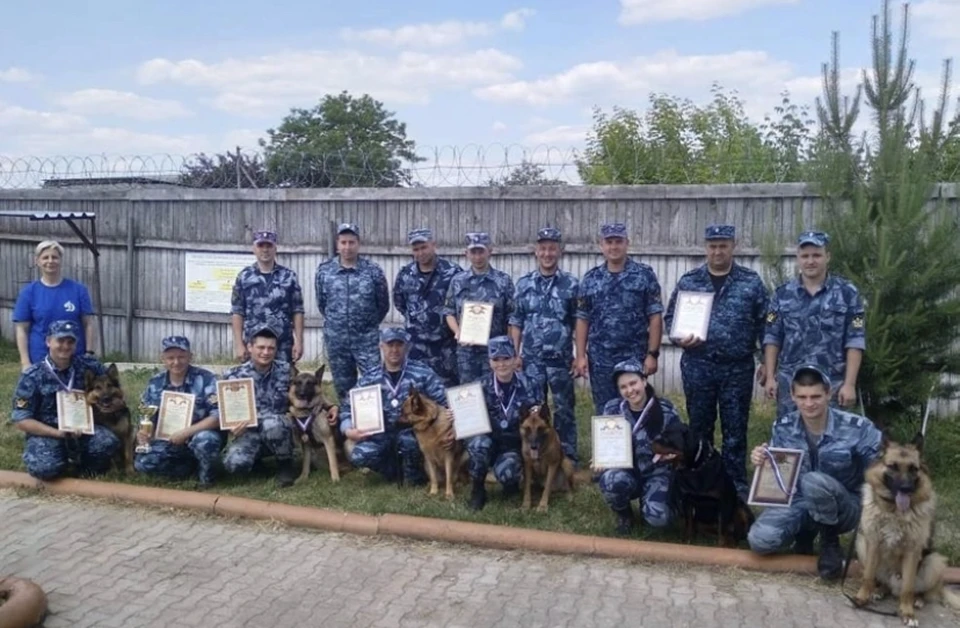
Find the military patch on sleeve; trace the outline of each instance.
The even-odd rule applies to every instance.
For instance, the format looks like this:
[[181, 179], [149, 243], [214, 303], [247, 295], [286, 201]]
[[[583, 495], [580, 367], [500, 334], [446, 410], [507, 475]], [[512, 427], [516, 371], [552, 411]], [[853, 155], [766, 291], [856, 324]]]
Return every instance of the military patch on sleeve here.
[[213, 405], [217, 405], [218, 403], [218, 396], [214, 394], [210, 394], [212, 395], [209, 395], [207, 400], [208, 404]]
[[766, 322], [771, 324], [776, 322], [777, 318], [777, 316], [776, 312], [772, 311], [767, 314], [766, 318]]
[[864, 324], [864, 319], [862, 315], [857, 315], [852, 319], [852, 324], [853, 328], [858, 329], [863, 328]]
[[29, 403], [28, 399], [23, 398], [20, 398], [16, 399], [16, 404], [15, 404], [17, 409], [23, 409], [27, 407]]
[[576, 299], [576, 304], [578, 308], [582, 308], [586, 306], [587, 302], [585, 298], [581, 297]]

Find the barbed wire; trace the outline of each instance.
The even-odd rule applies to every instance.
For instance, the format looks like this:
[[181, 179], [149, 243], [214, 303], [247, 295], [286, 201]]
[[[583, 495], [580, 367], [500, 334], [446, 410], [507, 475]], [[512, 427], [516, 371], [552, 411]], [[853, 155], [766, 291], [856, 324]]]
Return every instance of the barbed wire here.
[[804, 160], [781, 156], [770, 150], [741, 151], [735, 156], [713, 156], [644, 149], [624, 149], [620, 155], [549, 146], [526, 147], [517, 145], [469, 145], [465, 146], [419, 147], [413, 159], [397, 159], [383, 151], [328, 153], [293, 153], [273, 154], [240, 150], [220, 155], [192, 154], [53, 156], [0, 156], [0, 189], [18, 189], [99, 186], [123, 187], [178, 186], [201, 188], [406, 187], [458, 187], [500, 185], [578, 185], [585, 182], [608, 184], [773, 183], [804, 180]]

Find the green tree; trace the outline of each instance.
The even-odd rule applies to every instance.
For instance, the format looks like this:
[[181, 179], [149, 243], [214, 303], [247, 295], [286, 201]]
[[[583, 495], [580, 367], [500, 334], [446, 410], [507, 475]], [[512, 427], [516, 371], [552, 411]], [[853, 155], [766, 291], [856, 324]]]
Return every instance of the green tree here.
[[[824, 97], [817, 104], [822, 133], [816, 184], [825, 201], [820, 224], [831, 234], [831, 266], [835, 272], [852, 280], [860, 288], [867, 306], [866, 324], [867, 346], [859, 381], [867, 415], [884, 425], [904, 416], [916, 417], [932, 390], [944, 393], [943, 374], [960, 374], [960, 228], [956, 214], [936, 198], [938, 179], [943, 175], [942, 151], [951, 134], [945, 122], [951, 62], [945, 61], [941, 96], [929, 119], [924, 114], [924, 103], [913, 81], [914, 62], [907, 57], [908, 6], [904, 6], [900, 42], [895, 50], [891, 31], [889, 0], [884, 0], [882, 17], [873, 17], [873, 64], [853, 98], [841, 97], [838, 78], [838, 36], [834, 34], [832, 63], [824, 65]], [[852, 133], [862, 105], [872, 110], [871, 142], [855, 139]]]
[[711, 103], [701, 107], [688, 100], [662, 94], [651, 94], [649, 109], [642, 115], [630, 109], [615, 107], [610, 115], [598, 109], [594, 111], [594, 122], [583, 157], [576, 162], [581, 179], [588, 184], [668, 184], [800, 181], [804, 173], [801, 167], [807, 156], [811, 122], [804, 109], [791, 104], [785, 93], [775, 121], [768, 117], [763, 125], [756, 125], [749, 120], [739, 97], [714, 84]]
[[344, 91], [337, 96], [327, 95], [312, 109], [293, 108], [277, 128], [267, 130], [268, 140], [260, 139], [269, 176], [277, 185], [289, 187], [391, 187], [412, 185], [412, 173], [403, 163], [413, 164], [425, 160], [415, 153], [415, 142], [406, 138], [406, 125], [396, 120], [393, 113], [386, 110], [382, 103], [367, 95], [355, 97]]
[[566, 185], [568, 182], [558, 179], [553, 179], [546, 176], [545, 169], [540, 165], [524, 159], [521, 164], [511, 170], [509, 174], [496, 178], [489, 178], [487, 185], [504, 187], [509, 186], [545, 186]]
[[183, 165], [180, 177], [180, 183], [186, 186], [202, 188], [265, 188], [271, 186], [264, 163], [259, 155], [245, 156], [238, 151], [234, 153], [227, 153], [210, 156], [201, 153]]

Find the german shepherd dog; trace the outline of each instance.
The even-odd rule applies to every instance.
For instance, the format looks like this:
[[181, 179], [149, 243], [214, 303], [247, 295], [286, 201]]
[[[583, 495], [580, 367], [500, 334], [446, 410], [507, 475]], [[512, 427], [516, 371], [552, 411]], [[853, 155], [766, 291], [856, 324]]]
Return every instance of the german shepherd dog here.
[[291, 382], [288, 391], [288, 416], [292, 425], [295, 443], [299, 447], [302, 459], [302, 470], [295, 483], [303, 482], [309, 475], [314, 457], [319, 458], [319, 451], [321, 447], [325, 450], [332, 482], [339, 482], [340, 476], [337, 453], [336, 429], [328, 423], [329, 410], [333, 407], [326, 403], [322, 390], [322, 381], [325, 365], [321, 365], [315, 373], [300, 372], [293, 365]]
[[534, 474], [543, 480], [543, 491], [537, 508], [538, 512], [547, 512], [551, 490], [559, 476], [560, 484], [565, 485], [571, 498], [574, 490], [574, 467], [572, 461], [563, 452], [560, 439], [551, 421], [552, 417], [548, 406], [544, 404], [522, 409], [520, 429], [524, 467], [524, 488], [522, 509], [530, 509], [532, 500], [531, 492]]
[[116, 364], [111, 364], [104, 375], [96, 376], [90, 371], [86, 371], [84, 381], [85, 402], [92, 408], [94, 423], [105, 427], [115, 434], [121, 441], [121, 446], [114, 460], [118, 469], [132, 475], [134, 471], [133, 461], [136, 444], [136, 431], [138, 427], [133, 424], [130, 411], [122, 389]]
[[922, 459], [923, 436], [919, 434], [909, 444], [903, 444], [883, 438], [882, 455], [866, 470], [862, 498], [862, 510], [855, 546], [858, 558], [863, 567], [862, 584], [855, 597], [855, 604], [862, 607], [874, 599], [881, 599], [889, 592], [899, 597], [898, 614], [906, 626], [919, 626], [914, 613], [926, 601], [938, 601], [951, 608], [960, 609], [960, 595], [944, 587], [944, 575], [948, 561], [933, 549], [934, 520], [936, 496], [929, 473]]
[[429, 480], [429, 495], [438, 495], [441, 468], [445, 484], [444, 495], [446, 499], [454, 499], [454, 485], [458, 480], [464, 483], [468, 481], [466, 470], [469, 458], [461, 442], [454, 439], [452, 446], [446, 448], [445, 443], [452, 434], [453, 426], [441, 419], [441, 406], [412, 386], [401, 408], [401, 423], [411, 425], [424, 458], [424, 464]]
[[685, 423], [672, 423], [664, 428], [651, 442], [655, 463], [665, 462], [672, 465], [676, 469], [671, 487], [671, 500], [675, 508], [682, 513], [684, 524], [684, 541], [692, 542], [699, 528], [716, 532], [719, 546], [735, 547], [747, 538], [747, 534], [755, 518], [751, 510], [739, 497], [733, 482], [724, 469], [721, 456], [706, 437], [698, 437]]

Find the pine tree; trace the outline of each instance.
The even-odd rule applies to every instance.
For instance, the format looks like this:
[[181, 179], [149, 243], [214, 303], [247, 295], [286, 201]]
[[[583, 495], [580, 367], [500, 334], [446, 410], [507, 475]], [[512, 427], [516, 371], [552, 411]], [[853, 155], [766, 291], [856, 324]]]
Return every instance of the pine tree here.
[[[816, 100], [820, 127], [816, 186], [824, 201], [820, 226], [830, 234], [831, 271], [850, 279], [859, 288], [866, 304], [867, 348], [858, 381], [867, 416], [883, 425], [917, 416], [931, 394], [947, 395], [944, 375], [960, 374], [960, 226], [957, 213], [940, 200], [940, 154], [952, 130], [946, 127], [951, 64], [945, 60], [941, 93], [929, 122], [925, 117], [924, 103], [913, 81], [914, 63], [907, 54], [909, 7], [904, 5], [899, 45], [894, 51], [889, 0], [884, 0], [882, 17], [873, 17], [873, 68], [863, 72], [863, 82], [852, 99], [841, 96], [839, 84], [839, 37], [834, 33], [832, 63], [823, 65], [825, 98]], [[858, 139], [852, 135], [862, 105], [873, 112], [870, 134]]]

